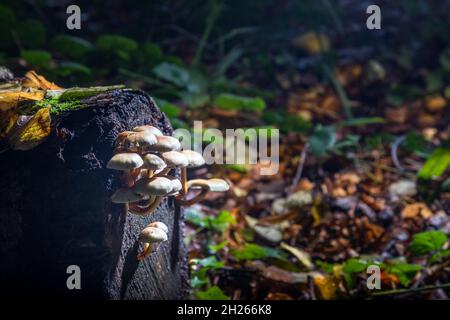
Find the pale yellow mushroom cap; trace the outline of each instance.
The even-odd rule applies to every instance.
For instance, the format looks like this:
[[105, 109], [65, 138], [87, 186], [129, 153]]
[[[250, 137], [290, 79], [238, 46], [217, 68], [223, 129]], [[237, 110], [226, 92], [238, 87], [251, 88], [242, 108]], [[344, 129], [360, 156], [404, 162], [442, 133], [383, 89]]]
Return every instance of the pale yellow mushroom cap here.
[[167, 178], [163, 177], [155, 177], [149, 178], [145, 177], [138, 180], [134, 185], [133, 189], [136, 193], [145, 195], [164, 196], [170, 193], [173, 187], [172, 181]]
[[151, 170], [160, 170], [165, 168], [166, 166], [166, 164], [163, 159], [162, 160], [159, 156], [152, 154], [147, 154], [143, 156], [143, 162], [144, 160], [143, 168]]
[[169, 136], [158, 136], [156, 137], [157, 141], [158, 142], [150, 147], [150, 151], [162, 152], [173, 151], [179, 150], [181, 147], [179, 140], [173, 137]]
[[161, 155], [167, 166], [167, 167], [171, 168], [180, 167], [187, 167], [189, 163], [188, 158], [180, 152], [176, 151], [168, 151], [170, 152], [165, 152]]
[[145, 197], [134, 192], [133, 190], [125, 188], [120, 188], [112, 195], [111, 200], [114, 203], [130, 203], [139, 201], [145, 199]]
[[196, 179], [188, 181], [188, 188], [194, 187], [207, 188], [211, 191], [216, 192], [224, 192], [228, 190], [229, 189], [229, 185], [228, 184], [225, 180], [221, 179], [213, 178], [215, 179], [208, 179], [210, 180], [202, 179]]
[[115, 155], [108, 161], [107, 168], [117, 170], [123, 170], [121, 171], [129, 170], [141, 167], [143, 164], [143, 160], [138, 153], [119, 153]]
[[138, 132], [130, 131], [125, 137], [122, 142], [122, 147], [123, 147], [130, 151], [149, 150], [149, 148], [157, 143], [157, 139], [155, 135], [149, 132], [141, 131], [143, 132]]
[[150, 223], [147, 227], [152, 227], [157, 228], [162, 230], [167, 234], [169, 230], [168, 229], [167, 225], [162, 222], [158, 221]]
[[157, 128], [153, 126], [147, 125], [141, 125], [143, 126], [138, 126], [134, 128], [133, 127], [133, 131], [138, 132], [147, 132], [151, 133], [156, 136], [163, 136], [163, 133]]
[[142, 230], [139, 236], [139, 241], [146, 243], [155, 243], [160, 242], [167, 241], [168, 237], [166, 232], [160, 228], [152, 227], [148, 226]]
[[197, 167], [201, 166], [205, 164], [205, 161], [202, 155], [202, 154], [192, 150], [184, 150], [180, 152], [184, 155], [185, 155], [188, 160], [188, 167]]

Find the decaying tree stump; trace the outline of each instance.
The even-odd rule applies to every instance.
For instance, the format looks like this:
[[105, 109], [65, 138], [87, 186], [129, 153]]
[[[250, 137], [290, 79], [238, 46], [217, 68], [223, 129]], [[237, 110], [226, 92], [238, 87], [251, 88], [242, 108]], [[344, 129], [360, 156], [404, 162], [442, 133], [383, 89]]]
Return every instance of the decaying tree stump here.
[[[188, 287], [188, 274], [185, 248], [183, 244], [181, 211], [171, 198], [165, 200], [153, 214], [145, 218], [125, 213], [124, 205], [110, 203], [110, 197], [119, 185], [119, 173], [105, 167], [113, 151], [113, 145], [119, 132], [129, 130], [138, 125], [148, 124], [159, 128], [166, 134], [171, 134], [172, 129], [167, 119], [144, 92], [130, 90], [114, 90], [83, 100], [88, 107], [52, 118], [53, 133], [42, 144], [29, 151], [10, 151], [0, 154], [0, 295], [46, 296], [119, 299], [170, 299], [185, 298]], [[162, 221], [169, 226], [169, 240], [161, 245], [157, 251], [144, 261], [138, 263], [136, 256], [142, 248], [137, 241], [138, 234], [147, 224], [154, 221]], [[81, 268], [81, 290], [67, 288], [67, 267], [75, 264]]]

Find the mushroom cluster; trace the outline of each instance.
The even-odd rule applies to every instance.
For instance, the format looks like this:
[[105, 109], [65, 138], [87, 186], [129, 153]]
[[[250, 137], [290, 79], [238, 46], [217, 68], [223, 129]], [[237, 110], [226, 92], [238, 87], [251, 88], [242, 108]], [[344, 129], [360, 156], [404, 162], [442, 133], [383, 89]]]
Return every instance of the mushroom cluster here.
[[[143, 216], [147, 216], [154, 211], [165, 197], [174, 196], [180, 205], [191, 205], [203, 200], [208, 192], [223, 192], [228, 190], [229, 186], [227, 182], [221, 179], [201, 179], [187, 180], [187, 168], [192, 168], [204, 165], [205, 161], [200, 153], [190, 150], [181, 150], [181, 145], [178, 139], [170, 136], [166, 136], [156, 127], [146, 125], [136, 127], [131, 131], [120, 132], [116, 141], [114, 154], [107, 164], [107, 168], [122, 171], [122, 186], [112, 195], [111, 202], [125, 204], [127, 212]], [[181, 180], [170, 172], [180, 169]], [[199, 192], [194, 196], [188, 199], [189, 191]], [[148, 256], [143, 253], [143, 257]]]

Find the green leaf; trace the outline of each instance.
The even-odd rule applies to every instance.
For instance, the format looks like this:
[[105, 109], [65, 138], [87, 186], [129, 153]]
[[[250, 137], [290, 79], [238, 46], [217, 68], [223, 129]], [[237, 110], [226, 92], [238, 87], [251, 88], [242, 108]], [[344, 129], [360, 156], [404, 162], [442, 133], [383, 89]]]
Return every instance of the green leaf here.
[[227, 164], [223, 165], [225, 166], [233, 171], [244, 174], [245, 173], [247, 172], [247, 166], [243, 164]]
[[243, 248], [239, 249], [232, 249], [231, 254], [238, 260], [255, 260], [268, 258], [283, 259], [285, 258], [285, 254], [279, 250], [267, 247], [262, 246], [252, 243], [246, 243]]
[[177, 117], [179, 116], [181, 112], [179, 107], [176, 105], [171, 103], [166, 100], [162, 99], [155, 99], [158, 106], [161, 111], [165, 113], [167, 117], [172, 118]]
[[429, 260], [433, 263], [438, 262], [443, 259], [450, 257], [450, 249], [449, 249], [436, 253], [435, 255], [431, 256], [433, 257]]
[[442, 249], [442, 247], [448, 239], [447, 235], [441, 231], [428, 231], [415, 234], [412, 241], [409, 246], [409, 249], [413, 255], [425, 255]]
[[220, 108], [228, 110], [237, 110], [258, 111], [263, 111], [266, 107], [266, 103], [262, 98], [258, 97], [246, 97], [228, 93], [224, 93], [217, 96], [214, 100], [214, 104]]
[[231, 224], [235, 224], [236, 222], [235, 218], [234, 217], [229, 211], [225, 210], [224, 210], [220, 212], [218, 216], [212, 219], [211, 220], [211, 224], [214, 229], [220, 232], [222, 232], [226, 230], [230, 225]]
[[201, 266], [208, 269], [216, 269], [221, 268], [225, 265], [224, 262], [220, 261], [219, 262], [215, 256], [210, 256], [203, 259], [197, 260], [196, 262]]
[[228, 243], [228, 241], [223, 241], [223, 242], [216, 244], [212, 244], [208, 245], [208, 250], [209, 248], [210, 252], [215, 253], [226, 247]]
[[49, 52], [40, 50], [25, 50], [21, 51], [21, 57], [34, 67], [39, 68], [44, 68], [48, 67], [50, 62], [52, 58], [51, 54]]
[[210, 282], [206, 279], [201, 279], [201, 278], [197, 276], [193, 276], [191, 279], [191, 284], [192, 288], [198, 288], [208, 283]]
[[93, 46], [90, 42], [78, 37], [66, 35], [58, 35], [52, 39], [51, 44], [51, 48], [65, 57], [76, 61], [80, 61], [92, 50]]
[[203, 228], [210, 228], [208, 218], [199, 210], [194, 207], [187, 207], [185, 210], [185, 219], [186, 221]]
[[57, 70], [58, 75], [65, 77], [72, 75], [84, 75], [86, 76], [91, 75], [91, 69], [88, 67], [84, 65], [78, 63], [72, 62], [62, 62]]
[[124, 60], [129, 60], [131, 52], [135, 51], [138, 47], [138, 45], [136, 41], [132, 39], [118, 35], [102, 35], [97, 38], [96, 44], [98, 48], [105, 51], [114, 52], [118, 56]]
[[212, 287], [205, 291], [198, 291], [196, 294], [197, 298], [201, 300], [228, 300], [232, 299], [229, 296], [225, 295], [223, 291], [217, 286], [212, 286]]
[[187, 87], [191, 79], [189, 70], [185, 68], [175, 64], [171, 64], [166, 62], [162, 62], [156, 66], [153, 70], [154, 74], [158, 77], [164, 80], [174, 84], [180, 87]]
[[419, 178], [428, 180], [431, 179], [436, 178], [442, 175], [450, 164], [450, 148], [444, 147], [437, 147], [434, 151], [429, 159], [425, 163], [418, 173]]
[[309, 139], [309, 144], [311, 152], [315, 155], [319, 157], [325, 155], [327, 151], [331, 150], [334, 146], [336, 142], [336, 135], [335, 130], [333, 126], [325, 126], [317, 125], [314, 130], [313, 134]]
[[367, 261], [364, 260], [351, 258], [352, 259], [348, 259], [343, 266], [343, 269], [342, 269], [344, 273], [360, 273], [366, 270], [368, 264]]
[[421, 265], [414, 264], [400, 263], [396, 263], [396, 264], [389, 266], [387, 270], [388, 272], [397, 276], [400, 282], [403, 286], [409, 286], [410, 283], [417, 273], [419, 271], [423, 268]]

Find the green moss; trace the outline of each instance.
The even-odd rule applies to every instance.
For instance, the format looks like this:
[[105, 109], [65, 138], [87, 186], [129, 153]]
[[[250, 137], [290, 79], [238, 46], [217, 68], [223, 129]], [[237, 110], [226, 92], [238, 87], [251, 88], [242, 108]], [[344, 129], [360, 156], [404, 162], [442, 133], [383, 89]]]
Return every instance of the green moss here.
[[67, 112], [77, 110], [85, 107], [85, 105], [76, 100], [60, 102], [58, 98], [47, 98], [40, 101], [38, 101], [32, 104], [22, 105], [24, 106], [19, 107], [18, 113], [22, 115], [31, 115], [37, 112], [40, 108], [51, 107], [50, 113], [53, 115], [57, 115], [63, 112]]

